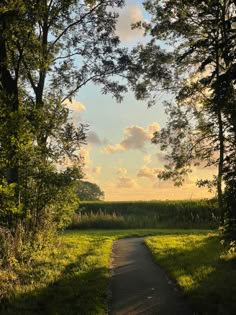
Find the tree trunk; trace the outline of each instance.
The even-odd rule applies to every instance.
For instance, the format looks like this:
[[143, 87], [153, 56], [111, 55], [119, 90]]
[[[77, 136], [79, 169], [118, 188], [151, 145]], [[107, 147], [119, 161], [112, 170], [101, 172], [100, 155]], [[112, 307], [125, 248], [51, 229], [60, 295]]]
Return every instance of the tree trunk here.
[[8, 139], [5, 141], [8, 141], [8, 148], [7, 159], [10, 166], [7, 171], [6, 178], [7, 176], [8, 183], [18, 183], [19, 178], [18, 171], [18, 167], [16, 157], [16, 145], [12, 142], [12, 138], [17, 138], [17, 127], [14, 122], [11, 118], [11, 113], [15, 113], [18, 111], [19, 105], [18, 95], [17, 80], [13, 78], [7, 66], [7, 56], [6, 41], [4, 37], [4, 31], [8, 28], [4, 20], [4, 16], [0, 16], [2, 20], [0, 24], [0, 77], [1, 89], [5, 98], [9, 105], [8, 125], [9, 135]]

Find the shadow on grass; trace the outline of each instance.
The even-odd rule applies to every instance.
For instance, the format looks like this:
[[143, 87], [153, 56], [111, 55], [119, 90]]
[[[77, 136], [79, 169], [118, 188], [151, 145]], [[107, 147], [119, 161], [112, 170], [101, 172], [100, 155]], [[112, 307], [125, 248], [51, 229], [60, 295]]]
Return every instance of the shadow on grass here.
[[91, 268], [87, 271], [81, 271], [79, 267], [81, 262], [81, 255], [77, 261], [66, 266], [66, 267], [58, 280], [44, 288], [35, 290], [21, 295], [4, 302], [0, 305], [0, 315], [42, 315], [40, 314], [48, 315], [80, 315], [96, 315], [105, 313], [104, 305], [105, 297], [104, 293], [106, 290], [108, 271], [106, 268]]
[[178, 278], [185, 277], [186, 281], [189, 279], [193, 279], [193, 284], [190, 283], [185, 292], [188, 299], [198, 314], [209, 315], [231, 315], [236, 314], [236, 285], [236, 261], [226, 261], [220, 258], [223, 249], [218, 236], [214, 236], [197, 242], [194, 246], [183, 249], [184, 248], [175, 248], [167, 249], [164, 256], [155, 258], [156, 262], [164, 267], [173, 279]]

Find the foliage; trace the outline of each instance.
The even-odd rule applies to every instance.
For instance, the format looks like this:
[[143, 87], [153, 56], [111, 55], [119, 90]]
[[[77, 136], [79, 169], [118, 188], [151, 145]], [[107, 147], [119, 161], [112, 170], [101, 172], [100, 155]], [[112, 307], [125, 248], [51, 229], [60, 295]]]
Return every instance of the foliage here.
[[80, 181], [78, 184], [77, 192], [80, 200], [83, 201], [95, 201], [99, 200], [104, 199], [104, 193], [97, 184], [86, 181]]
[[162, 266], [168, 273], [171, 278], [183, 291], [193, 307], [193, 311], [202, 314], [234, 314], [236, 309], [235, 297], [235, 280], [236, 276], [235, 267], [235, 257], [226, 253], [225, 248], [219, 243], [219, 235], [215, 233], [206, 233], [201, 235], [195, 234], [186, 234], [178, 235], [174, 233], [171, 235], [165, 235], [150, 237], [145, 240], [146, 244], [149, 248], [156, 262]]
[[177, 201], [127, 202], [81, 202], [80, 207], [77, 212], [77, 216], [73, 221], [72, 226], [75, 228], [153, 228], [214, 228], [218, 226], [219, 222], [219, 210], [215, 201], [201, 200], [203, 201]]
[[[47, 230], [50, 236], [49, 223], [52, 231], [62, 228], [70, 222], [74, 211], [79, 206], [75, 187], [83, 175], [81, 169], [83, 160], [80, 154], [81, 145], [85, 144], [87, 127], [82, 124], [77, 127], [70, 121], [70, 111], [66, 106], [79, 89], [89, 82], [100, 85], [103, 93], [111, 92], [119, 101], [126, 88], [113, 78], [123, 71], [129, 61], [125, 50], [119, 47], [119, 40], [115, 33], [115, 24], [118, 16], [114, 9], [123, 5], [123, 0], [102, 0], [96, 3], [85, 1], [33, 1], [18, 0], [14, 1], [3, 1], [0, 5], [0, 168], [0, 226], [10, 229], [13, 240], [19, 225], [24, 227], [29, 244], [37, 239], [37, 244]], [[69, 167], [62, 166], [68, 160]]]
[[[133, 52], [133, 58], [134, 62], [131, 68], [130, 81], [137, 97], [142, 99], [149, 98], [149, 104], [153, 104], [159, 95], [161, 89], [172, 93], [174, 101], [166, 103], [166, 110], [168, 117], [167, 126], [160, 131], [154, 134], [153, 142], [160, 145], [160, 149], [166, 151], [166, 161], [165, 170], [158, 175], [163, 179], [173, 179], [177, 185], [181, 185], [183, 181], [191, 170], [192, 165], [210, 166], [215, 165], [218, 169], [217, 180], [210, 183], [211, 187], [216, 183], [219, 205], [221, 212], [221, 225], [224, 220], [224, 210], [222, 188], [222, 181], [228, 179], [228, 167], [234, 166], [235, 144], [235, 84], [235, 4], [234, 0], [226, 1], [211, 0], [205, 1], [173, 1], [145, 0], [144, 6], [151, 16], [151, 23], [137, 23], [136, 27], [143, 27], [151, 39], [145, 46], [141, 45], [135, 48]], [[162, 41], [162, 49], [159, 45], [160, 40]]]

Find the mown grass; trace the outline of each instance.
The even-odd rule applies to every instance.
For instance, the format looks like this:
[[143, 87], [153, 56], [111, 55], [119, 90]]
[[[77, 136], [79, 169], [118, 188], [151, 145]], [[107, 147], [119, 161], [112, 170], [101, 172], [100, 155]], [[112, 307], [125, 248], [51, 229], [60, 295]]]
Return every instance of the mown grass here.
[[11, 268], [6, 270], [0, 269], [0, 314], [24, 315], [41, 314], [68, 314], [97, 315], [106, 313], [106, 290], [110, 273], [109, 267], [111, 250], [113, 241], [118, 238], [134, 236], [154, 235], [159, 232], [155, 230], [103, 231], [94, 231], [90, 230], [81, 232], [77, 231], [68, 231], [62, 234], [56, 246], [52, 248], [34, 256], [30, 265], [16, 265]]
[[157, 263], [163, 266], [172, 279], [174, 279], [181, 288], [196, 312], [200, 314], [220, 314], [229, 315], [236, 314], [236, 285], [236, 261], [235, 256], [226, 255], [224, 248], [221, 244], [218, 233], [190, 234], [183, 233], [182, 235], [173, 233], [175, 235], [162, 235], [146, 238], [146, 243], [154, 257]]

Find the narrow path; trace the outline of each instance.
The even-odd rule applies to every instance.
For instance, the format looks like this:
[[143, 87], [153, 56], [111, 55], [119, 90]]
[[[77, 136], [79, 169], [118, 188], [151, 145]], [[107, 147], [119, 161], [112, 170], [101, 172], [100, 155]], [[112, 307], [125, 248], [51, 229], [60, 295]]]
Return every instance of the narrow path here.
[[111, 308], [110, 315], [192, 315], [193, 313], [189, 310], [180, 294], [176, 288], [167, 277], [163, 270], [153, 262], [150, 254], [144, 244], [143, 238], [132, 238], [128, 239], [123, 239], [119, 240], [114, 243], [112, 269], [113, 274], [111, 284], [112, 297], [111, 300]]

